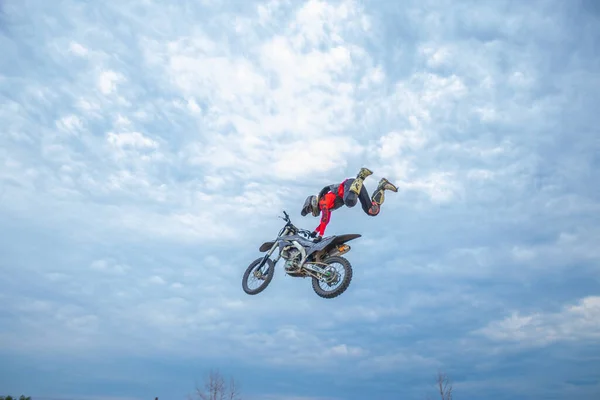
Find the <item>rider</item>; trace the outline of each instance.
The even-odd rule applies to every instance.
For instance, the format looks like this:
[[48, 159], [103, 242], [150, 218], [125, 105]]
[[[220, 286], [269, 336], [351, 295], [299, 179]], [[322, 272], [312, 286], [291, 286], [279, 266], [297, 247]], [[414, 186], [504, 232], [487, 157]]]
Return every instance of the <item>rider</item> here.
[[381, 205], [385, 201], [384, 190], [398, 191], [397, 187], [391, 183], [385, 178], [381, 179], [377, 188], [370, 198], [367, 190], [363, 185], [364, 179], [373, 173], [368, 168], [362, 168], [355, 178], [349, 178], [338, 184], [333, 184], [325, 187], [320, 191], [318, 195], [311, 195], [307, 197], [302, 208], [301, 215], [305, 216], [309, 213], [316, 217], [321, 214], [320, 224], [311, 234], [312, 239], [319, 235], [318, 240], [323, 236], [326, 227], [330, 220], [331, 212], [345, 205], [348, 207], [354, 207], [359, 200], [363, 210], [368, 216], [375, 216], [379, 214]]

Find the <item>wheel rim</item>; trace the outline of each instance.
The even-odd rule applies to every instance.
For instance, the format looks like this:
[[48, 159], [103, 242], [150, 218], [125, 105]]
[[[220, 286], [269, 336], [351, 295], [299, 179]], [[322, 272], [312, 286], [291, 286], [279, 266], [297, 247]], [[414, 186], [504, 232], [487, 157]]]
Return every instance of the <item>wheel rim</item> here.
[[[339, 262], [334, 262], [327, 265], [328, 266], [323, 268], [329, 273], [329, 278], [327, 275], [322, 278], [318, 280], [318, 285], [321, 290], [329, 292], [334, 291], [341, 285], [346, 275], [346, 271], [344, 265]], [[335, 267], [339, 264], [339, 268]]]
[[[261, 272], [258, 264], [250, 273], [247, 279], [246, 278], [246, 283], [250, 291], [254, 291], [258, 289], [266, 283], [266, 280], [268, 276], [268, 268], [266, 268], [266, 273], [262, 273], [262, 278], [261, 276]], [[252, 288], [251, 286], [251, 282], [257, 282], [258, 286], [256, 288]], [[265, 269], [264, 267], [263, 265], [263, 269]]]

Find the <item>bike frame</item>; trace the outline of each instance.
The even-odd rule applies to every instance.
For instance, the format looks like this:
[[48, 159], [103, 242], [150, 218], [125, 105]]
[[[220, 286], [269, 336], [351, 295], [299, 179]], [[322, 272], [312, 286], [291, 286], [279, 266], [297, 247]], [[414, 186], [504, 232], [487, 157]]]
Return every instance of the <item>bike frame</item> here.
[[[314, 252], [324, 250], [328, 247], [336, 244], [333, 242], [344, 242], [362, 236], [356, 234], [330, 237], [321, 241], [315, 248], [312, 248], [308, 253], [306, 248], [298, 240], [310, 240], [304, 238], [299, 235], [301, 233], [308, 236], [308, 231], [295, 227], [292, 223], [287, 212], [283, 211], [285, 217], [278, 217], [287, 221], [285, 225], [280, 231], [260, 263], [258, 269], [262, 274], [262, 269], [268, 260], [278, 247], [280, 251], [276, 258], [272, 260], [275, 266], [280, 259], [283, 248], [291, 245], [297, 249], [301, 253], [302, 257], [299, 265], [319, 275], [323, 273], [323, 269], [315, 264], [321, 264], [318, 262], [305, 263], [306, 261]], [[335, 254], [337, 256], [347, 253], [351, 248], [348, 244], [343, 244], [337, 247]], [[264, 251], [262, 247], [270, 242], [265, 242], [261, 247], [261, 251]], [[295, 234], [289, 235], [293, 232]]]

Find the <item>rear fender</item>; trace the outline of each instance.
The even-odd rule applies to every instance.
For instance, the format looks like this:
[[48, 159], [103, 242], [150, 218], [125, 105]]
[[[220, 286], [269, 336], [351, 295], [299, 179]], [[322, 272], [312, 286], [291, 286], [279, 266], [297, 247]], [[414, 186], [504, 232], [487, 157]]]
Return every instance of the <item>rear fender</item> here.
[[[340, 245], [351, 240], [361, 237], [363, 235], [357, 234], [346, 234], [344, 235], [336, 236], [325, 239], [311, 247], [309, 254], [316, 253], [318, 259], [319, 258], [326, 254], [335, 249]], [[349, 249], [344, 252], [345, 254]]]
[[347, 234], [343, 235], [337, 236], [328, 244], [327, 248], [348, 242], [349, 241], [356, 239], [362, 236], [363, 235], [357, 234]]

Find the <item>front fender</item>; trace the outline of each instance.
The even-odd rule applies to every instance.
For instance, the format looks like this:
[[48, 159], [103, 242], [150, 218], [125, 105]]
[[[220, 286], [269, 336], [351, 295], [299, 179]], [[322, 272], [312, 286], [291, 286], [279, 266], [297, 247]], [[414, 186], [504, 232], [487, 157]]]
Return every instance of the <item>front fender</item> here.
[[268, 251], [272, 247], [275, 242], [273, 241], [269, 241], [262, 244], [259, 249], [260, 252], [264, 252]]

